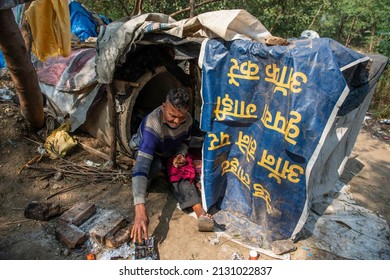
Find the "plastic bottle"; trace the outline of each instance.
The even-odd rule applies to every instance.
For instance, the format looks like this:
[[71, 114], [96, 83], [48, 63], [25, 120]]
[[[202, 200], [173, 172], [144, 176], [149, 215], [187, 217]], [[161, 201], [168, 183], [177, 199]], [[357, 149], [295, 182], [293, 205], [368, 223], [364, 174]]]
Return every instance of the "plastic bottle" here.
[[253, 250], [252, 249], [249, 253], [249, 260], [256, 260], [258, 259], [258, 255], [257, 251]]

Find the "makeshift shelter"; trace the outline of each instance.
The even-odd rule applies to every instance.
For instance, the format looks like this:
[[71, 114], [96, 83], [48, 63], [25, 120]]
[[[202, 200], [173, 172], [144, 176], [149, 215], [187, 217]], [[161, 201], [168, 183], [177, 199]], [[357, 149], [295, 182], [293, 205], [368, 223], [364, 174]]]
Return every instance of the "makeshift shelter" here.
[[[227, 10], [202, 14], [190, 19], [176, 21], [164, 14], [146, 14], [113, 22], [101, 29], [95, 48], [73, 50], [68, 58], [52, 59], [37, 68], [42, 90], [47, 97], [49, 110], [58, 117], [66, 118], [69, 114], [73, 131], [80, 128], [111, 145], [118, 146], [123, 153], [131, 153], [128, 143], [143, 116], [162, 103], [170, 87], [187, 87], [194, 97], [191, 112], [205, 134], [202, 139], [203, 161], [203, 201], [206, 208], [215, 212], [215, 220], [227, 233], [240, 235], [253, 247], [269, 250], [273, 241], [294, 238], [305, 225], [311, 205], [334, 188], [354, 145], [377, 82], [387, 63], [387, 58], [379, 55], [365, 55], [351, 50], [328, 38], [302, 39], [290, 39], [288, 45], [270, 46], [266, 41], [272, 36], [259, 21], [244, 10]], [[111, 111], [115, 103], [115, 114]], [[111, 133], [114, 126], [116, 133]]]

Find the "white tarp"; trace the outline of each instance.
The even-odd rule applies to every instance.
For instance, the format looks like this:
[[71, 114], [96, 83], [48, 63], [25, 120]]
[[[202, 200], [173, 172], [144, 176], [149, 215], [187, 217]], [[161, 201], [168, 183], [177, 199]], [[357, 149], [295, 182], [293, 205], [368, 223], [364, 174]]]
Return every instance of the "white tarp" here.
[[317, 240], [312, 246], [329, 252], [347, 259], [376, 260], [386, 260], [390, 259], [390, 231], [389, 226], [384, 218], [373, 212], [357, 204], [348, 192], [349, 186], [338, 181], [335, 188], [323, 198], [321, 202], [314, 204], [304, 227], [306, 231], [311, 232], [313, 237]]
[[263, 43], [265, 38], [271, 36], [268, 30], [254, 17], [244, 10], [222, 10], [220, 11], [204, 13], [193, 18], [176, 21], [172, 18], [166, 15], [156, 13], [144, 14], [124, 22], [114, 22], [101, 29], [98, 40], [97, 74], [99, 82], [108, 84], [112, 81], [115, 68], [118, 62], [124, 62], [126, 53], [133, 48], [135, 42], [139, 41], [145, 33], [157, 31], [181, 38], [188, 37], [217, 38], [221, 38], [227, 41], [242, 38], [252, 39]]

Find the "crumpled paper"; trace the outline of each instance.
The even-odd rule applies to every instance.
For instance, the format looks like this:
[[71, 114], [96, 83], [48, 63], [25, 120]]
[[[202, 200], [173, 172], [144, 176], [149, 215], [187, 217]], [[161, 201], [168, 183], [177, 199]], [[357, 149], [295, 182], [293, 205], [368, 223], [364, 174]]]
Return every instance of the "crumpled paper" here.
[[59, 157], [64, 157], [68, 151], [72, 148], [77, 145], [77, 141], [71, 136], [68, 133], [71, 127], [69, 122], [67, 122], [62, 125], [53, 131], [47, 138], [44, 144], [44, 147], [48, 154], [51, 159], [55, 159]]

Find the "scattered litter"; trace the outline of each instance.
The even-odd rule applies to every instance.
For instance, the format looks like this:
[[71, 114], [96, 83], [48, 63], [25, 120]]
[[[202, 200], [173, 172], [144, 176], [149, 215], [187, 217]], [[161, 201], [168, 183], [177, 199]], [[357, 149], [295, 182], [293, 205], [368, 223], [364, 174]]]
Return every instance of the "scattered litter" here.
[[52, 187], [53, 190], [61, 189], [64, 187], [62, 185], [58, 184], [54, 184]]
[[372, 120], [372, 117], [366, 116], [364, 118], [363, 125], [367, 126], [368, 124], [369, 126], [369, 122], [368, 121]]
[[300, 247], [304, 250], [310, 251], [310, 248], [309, 248], [305, 246]]
[[232, 254], [232, 258], [230, 259], [235, 260], [243, 260], [243, 256], [235, 252]]
[[91, 253], [87, 255], [87, 260], [96, 260], [95, 255], [92, 253]]
[[135, 254], [135, 245], [133, 244], [130, 245], [126, 243], [123, 244], [123, 245], [116, 249], [108, 250], [102, 253], [100, 260], [107, 260], [116, 259], [120, 258], [127, 259], [131, 256], [134, 256]]
[[40, 145], [37, 149], [38, 153], [41, 155], [43, 155], [47, 153], [44, 147], [42, 146], [44, 145]]
[[369, 116], [365, 116], [364, 119], [365, 120], [371, 120], [373, 118]]
[[308, 253], [308, 257], [312, 257], [314, 255], [312, 253]]
[[1, 90], [0, 88], [0, 99], [5, 100], [3, 101], [7, 101], [12, 100], [12, 99], [15, 95], [15, 93], [13, 93], [10, 89], [6, 88], [2, 88]]
[[141, 244], [137, 243], [135, 243], [135, 258], [133, 259], [140, 260], [157, 260], [158, 258], [155, 248], [154, 241], [154, 237], [149, 237], [149, 239], [147, 239], [143, 240]]
[[258, 257], [258, 252], [254, 250], [250, 250], [249, 255], [249, 260], [257, 260], [259, 256]]
[[218, 245], [220, 243], [219, 236], [217, 235], [213, 236], [212, 236], [208, 238], [208, 240], [211, 244], [216, 245]]
[[101, 255], [100, 260], [124, 259], [137, 260], [158, 260], [158, 256], [155, 248], [154, 241], [154, 237], [150, 237], [149, 239], [141, 241], [143, 243], [124, 243], [123, 245], [116, 249], [105, 250]]
[[77, 145], [77, 141], [71, 136], [68, 133], [71, 127], [69, 122], [62, 125], [53, 131], [47, 138], [44, 144], [44, 147], [48, 153], [51, 159], [55, 159], [59, 157], [64, 157], [68, 151], [72, 148]]
[[55, 173], [53, 177], [55, 181], [60, 181], [62, 180], [64, 176], [62, 172], [59, 171]]
[[84, 160], [84, 162], [87, 166], [94, 167], [99, 167], [102, 165], [100, 164], [92, 162], [94, 161], [88, 160]]
[[381, 124], [386, 124], [390, 125], [390, 119], [384, 119], [378, 122]]

